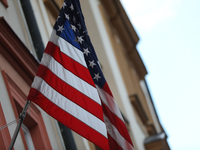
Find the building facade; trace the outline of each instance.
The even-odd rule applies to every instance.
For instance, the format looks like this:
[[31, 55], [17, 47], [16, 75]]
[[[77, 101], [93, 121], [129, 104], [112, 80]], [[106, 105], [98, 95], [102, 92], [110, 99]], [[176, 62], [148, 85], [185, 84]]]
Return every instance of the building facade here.
[[[81, 5], [87, 28], [92, 42], [100, 62], [103, 72], [118, 105], [120, 109], [136, 150], [170, 150], [167, 141], [167, 136], [161, 125], [152, 101], [145, 79], [147, 73], [146, 69], [136, 48], [139, 39], [119, 0], [80, 0]], [[36, 73], [42, 54], [50, 36], [54, 24], [58, 16], [59, 10], [62, 6], [63, 0], [0, 0], [0, 93], [0, 126], [10, 123], [18, 118], [26, 102], [26, 98], [28, 94], [31, 84]], [[55, 120], [38, 107], [31, 103], [21, 129], [14, 146], [15, 149], [56, 149], [99, 150], [96, 146], [77, 134], [71, 131]], [[1, 149], [8, 149], [13, 134], [17, 124], [13, 124], [5, 128], [0, 131], [0, 145]]]

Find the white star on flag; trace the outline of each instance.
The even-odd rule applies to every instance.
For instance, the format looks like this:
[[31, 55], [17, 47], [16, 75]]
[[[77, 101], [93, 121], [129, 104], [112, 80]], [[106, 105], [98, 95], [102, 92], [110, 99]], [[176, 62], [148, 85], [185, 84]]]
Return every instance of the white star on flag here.
[[80, 27], [78, 28], [81, 29], [81, 24], [80, 23], [76, 24]]
[[94, 65], [97, 65], [94, 63], [94, 59], [93, 61], [89, 61], [90, 64], [88, 65], [91, 66], [93, 68]]
[[74, 8], [72, 4], [71, 3], [70, 9], [73, 10], [74, 10]]
[[86, 30], [84, 31], [83, 32], [83, 33], [87, 33], [87, 30]]
[[76, 32], [76, 27], [73, 25], [71, 25], [71, 29], [75, 32]]
[[65, 7], [66, 6], [67, 6], [65, 2], [64, 2], [62, 6], [63, 10]]
[[73, 15], [73, 22], [76, 23], [76, 19]]
[[99, 73], [95, 74], [94, 72], [95, 77], [92, 79], [96, 79], [98, 81], [99, 78], [101, 78], [99, 75]]
[[89, 54], [90, 52], [87, 47], [85, 50], [83, 47], [84, 52], [82, 52], [88, 56], [88, 52]]
[[58, 25], [58, 28], [60, 28], [56, 31], [60, 31], [62, 33], [63, 30], [65, 30], [63, 27], [63, 25], [61, 26]]
[[59, 21], [57, 20], [61, 17], [59, 16], [58, 16], [56, 21]]
[[78, 37], [77, 35], [77, 38], [78, 42], [82, 44], [83, 40], [84, 42], [83, 36]]
[[68, 21], [70, 19], [69, 14], [65, 14], [65, 17]]

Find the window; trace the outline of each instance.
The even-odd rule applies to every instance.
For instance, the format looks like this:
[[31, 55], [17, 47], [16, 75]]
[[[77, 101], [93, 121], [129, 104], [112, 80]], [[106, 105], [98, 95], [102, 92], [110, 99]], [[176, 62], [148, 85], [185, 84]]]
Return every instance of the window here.
[[148, 118], [144, 109], [141, 103], [140, 102], [140, 101], [137, 95], [135, 93], [134, 95], [130, 95], [129, 97], [132, 105], [136, 111], [143, 124], [146, 125], [148, 121]]
[[[2, 77], [6, 87], [7, 93], [9, 97], [10, 103], [14, 113], [15, 118], [19, 118], [19, 114], [21, 113], [26, 101], [26, 97], [27, 97], [21, 89], [21, 87], [19, 88], [16, 83], [17, 83], [20, 75], [20, 80], [24, 80], [24, 83], [26, 83], [26, 86], [30, 86], [36, 73], [39, 64], [20, 40], [10, 27], [3, 17], [0, 17], [0, 51], [1, 55], [5, 61], [0, 60], [3, 64], [0, 63]], [[36, 149], [52, 149], [43, 119], [42, 115], [39, 109], [35, 105], [31, 103], [30, 110], [30, 115], [26, 115], [23, 124], [27, 127], [32, 139], [33, 144]], [[19, 134], [21, 135], [23, 144], [26, 150], [28, 146], [24, 133], [21, 127]], [[5, 140], [4, 145], [8, 145]], [[9, 63], [10, 68], [6, 67]], [[11, 140], [8, 140], [9, 145]], [[5, 136], [3, 134], [0, 138]], [[14, 75], [18, 74], [18, 77]], [[9, 132], [8, 130], [8, 135], [10, 135]], [[15, 74], [11, 74], [14, 72]], [[3, 123], [3, 125], [5, 124], [7, 123]], [[1, 139], [0, 142], [1, 144]]]
[[[42, 116], [39, 109], [32, 103], [31, 102], [30, 109], [30, 115], [26, 115], [26, 117], [23, 122], [24, 124], [24, 128], [22, 129], [21, 127], [19, 135], [20, 134], [21, 134], [23, 142], [25, 149], [28, 149], [29, 146], [33, 146], [34, 144], [35, 149], [52, 149], [51, 146], [47, 133], [43, 120]], [[6, 71], [1, 71], [7, 90], [14, 113], [16, 118], [19, 118], [19, 114], [21, 113], [26, 101], [26, 96], [12, 80], [5, 72]]]
[[32, 140], [31, 135], [28, 128], [23, 124], [22, 125], [22, 129], [25, 137], [26, 143], [28, 147], [29, 150], [35, 150], [35, 148]]

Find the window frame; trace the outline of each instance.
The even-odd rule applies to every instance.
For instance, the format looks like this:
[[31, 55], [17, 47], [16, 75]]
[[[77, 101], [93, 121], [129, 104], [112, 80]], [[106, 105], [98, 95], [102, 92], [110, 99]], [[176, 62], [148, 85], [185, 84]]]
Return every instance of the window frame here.
[[9, 6], [7, 0], [0, 0], [1, 3], [2, 1], [2, 3], [5, 7], [6, 8], [10, 7]]
[[[35, 104], [31, 103], [29, 107], [30, 114], [26, 116], [23, 122], [28, 128], [32, 138], [35, 149], [52, 149], [48, 135], [46, 129], [42, 116], [41, 112], [40, 111]], [[14, 82], [6, 73], [4, 70], [1, 70], [1, 73], [4, 80], [9, 97], [15, 116], [15, 118], [19, 118], [19, 114], [21, 113], [24, 106], [26, 102], [26, 96], [21, 90]], [[20, 133], [25, 149], [29, 149], [28, 148], [24, 134], [22, 128], [20, 128]], [[29, 124], [31, 121], [35, 123], [32, 125]]]
[[[1, 139], [0, 142], [0, 147], [3, 149], [8, 149], [11, 141], [11, 136], [10, 136], [8, 128], [3, 128], [5, 129], [0, 130], [0, 135]], [[0, 104], [0, 127], [1, 127], [7, 124], [3, 110], [1, 105], [1, 101]]]
[[[15, 33], [3, 17], [0, 17], [0, 53], [3, 58], [7, 61], [12, 68], [28, 86], [30, 87], [36, 74], [39, 64], [39, 63], [30, 52]], [[31, 105], [28, 111], [30, 110], [30, 115], [26, 115], [23, 123], [28, 127], [34, 142], [35, 149], [52, 149], [51, 145], [46, 129], [43, 119], [42, 114], [35, 104], [31, 103]], [[19, 114], [21, 113], [24, 106], [26, 102], [27, 94], [25, 94], [19, 86], [20, 86], [17, 78], [13, 75], [13, 71], [8, 68], [4, 65], [0, 65], [1, 72], [5, 85], [10, 101], [15, 117], [15, 118], [19, 118]], [[25, 149], [28, 149], [23, 132], [21, 127], [19, 134], [21, 135], [24, 145]], [[32, 127], [28, 124], [29, 120], [35, 123]], [[10, 145], [10, 140], [9, 143]]]

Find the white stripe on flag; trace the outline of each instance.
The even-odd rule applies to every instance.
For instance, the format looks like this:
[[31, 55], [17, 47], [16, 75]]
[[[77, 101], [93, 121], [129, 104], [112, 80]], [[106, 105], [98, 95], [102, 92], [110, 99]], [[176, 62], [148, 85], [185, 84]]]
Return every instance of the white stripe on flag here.
[[114, 98], [109, 94], [102, 89], [96, 85], [96, 87], [100, 97], [101, 97], [101, 99], [105, 105], [107, 105], [108, 108], [117, 116], [119, 117], [117, 118], [120, 118], [124, 123], [122, 116], [116, 103], [115, 102]]
[[60, 47], [60, 49], [62, 52], [70, 57], [81, 64], [85, 67], [87, 68], [86, 62], [85, 61], [83, 52], [78, 49], [71, 44], [67, 42], [67, 41], [60, 37], [56, 35], [56, 32], [54, 28], [53, 31], [49, 40], [50, 41], [59, 47]]
[[123, 150], [134, 150], [133, 146], [127, 141], [125, 140], [123, 136], [121, 136], [121, 135], [115, 127], [116, 126], [112, 125], [108, 118], [104, 115], [104, 121], [106, 125], [107, 123], [107, 131], [110, 135], [120, 146]]
[[59, 93], [51, 87], [41, 78], [37, 76], [36, 76], [32, 85], [32, 87], [40, 92], [52, 102], [65, 111], [81, 121], [89, 126], [104, 136], [107, 137], [107, 133], [105, 125], [105, 123], [87, 111], [71, 101]]
[[96, 88], [92, 86], [80, 78], [76, 76], [72, 73], [66, 69], [52, 57], [49, 55], [45, 53], [43, 55], [43, 60], [42, 58], [41, 64], [47, 67], [48, 68], [57, 76], [62, 80], [79, 91], [87, 96], [96, 102], [101, 105], [101, 101], [100, 101], [98, 93]]

